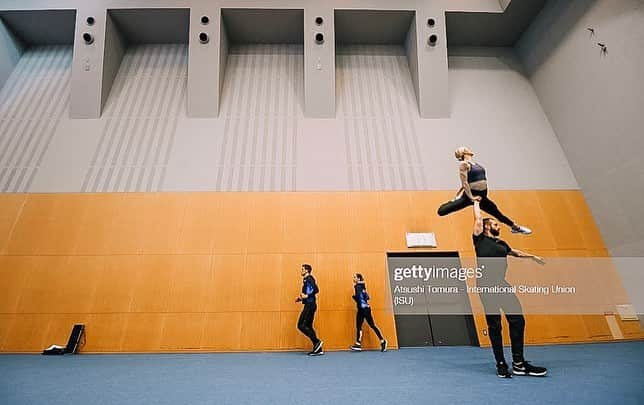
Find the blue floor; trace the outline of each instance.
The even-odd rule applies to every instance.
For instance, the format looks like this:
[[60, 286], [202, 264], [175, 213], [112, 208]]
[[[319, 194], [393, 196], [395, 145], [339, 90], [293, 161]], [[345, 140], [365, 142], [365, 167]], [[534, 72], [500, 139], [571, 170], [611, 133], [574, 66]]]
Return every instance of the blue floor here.
[[297, 353], [142, 355], [78, 355], [74, 356], [0, 355], [0, 404], [219, 404], [394, 404], [523, 403], [534, 404], [597, 403], [644, 404], [644, 342], [630, 343], [537, 347], [526, 347], [526, 358], [549, 368], [549, 376], [544, 378], [524, 377], [503, 380], [496, 377], [490, 349], [466, 347], [450, 347], [400, 350], [386, 352], [332, 352], [313, 358]]

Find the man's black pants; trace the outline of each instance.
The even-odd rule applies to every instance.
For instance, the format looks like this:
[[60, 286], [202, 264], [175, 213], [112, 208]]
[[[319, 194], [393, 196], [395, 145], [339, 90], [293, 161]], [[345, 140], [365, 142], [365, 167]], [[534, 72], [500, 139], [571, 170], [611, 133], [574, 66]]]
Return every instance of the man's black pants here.
[[313, 324], [315, 313], [317, 309], [316, 302], [303, 304], [305, 305], [302, 311], [298, 320], [297, 328], [305, 335], [309, 338], [314, 345], [318, 343], [319, 341], [313, 328]]
[[[521, 304], [515, 294], [511, 293], [505, 294], [479, 294], [484, 307], [488, 328], [488, 332], [495, 358], [497, 362], [505, 361], [503, 351], [502, 330], [500, 310], [501, 308], [504, 312], [509, 325], [509, 332], [511, 343], [513, 361], [518, 362], [523, 362], [524, 342], [525, 320], [522, 314]], [[510, 287], [507, 282], [503, 281], [498, 283], [499, 286]]]

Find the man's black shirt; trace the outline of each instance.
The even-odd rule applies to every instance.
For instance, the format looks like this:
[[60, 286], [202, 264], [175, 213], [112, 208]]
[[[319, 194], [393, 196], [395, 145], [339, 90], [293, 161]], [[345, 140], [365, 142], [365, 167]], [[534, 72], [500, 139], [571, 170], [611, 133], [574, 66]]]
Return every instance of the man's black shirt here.
[[504, 279], [507, 268], [507, 256], [513, 250], [505, 241], [487, 236], [482, 233], [478, 235], [472, 235], [477, 258], [478, 258], [478, 264], [483, 270], [483, 279], [492, 280], [500, 280]]

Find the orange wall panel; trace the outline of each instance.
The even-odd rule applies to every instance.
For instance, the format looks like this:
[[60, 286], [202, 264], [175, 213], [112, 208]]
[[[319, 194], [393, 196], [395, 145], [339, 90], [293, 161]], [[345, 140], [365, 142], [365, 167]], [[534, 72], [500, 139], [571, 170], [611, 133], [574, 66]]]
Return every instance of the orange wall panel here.
[[136, 280], [135, 276], [141, 265], [141, 256], [108, 256], [104, 257], [104, 265], [102, 271], [97, 273], [97, 282], [91, 308], [91, 312], [95, 314], [108, 313], [129, 313], [134, 293], [134, 288]]
[[[77, 255], [107, 255], [111, 253], [110, 248], [110, 242], [113, 237], [113, 223], [118, 220], [117, 209], [124, 195], [120, 194], [88, 194], [81, 197], [86, 202], [87, 208], [80, 227], [76, 244], [73, 253]], [[124, 238], [128, 235], [119, 235]]]
[[205, 321], [201, 344], [202, 349], [208, 350], [225, 351], [238, 351], [242, 350], [241, 342], [242, 316], [242, 312], [211, 312], [205, 314]]
[[108, 314], [97, 313], [91, 314], [87, 322], [85, 332], [85, 339], [86, 343], [81, 349], [82, 351], [95, 352], [120, 352], [122, 349], [122, 344], [127, 319], [129, 314], [121, 312], [122, 313], [106, 313]]
[[[402, 192], [219, 193], [48, 194], [0, 195], [0, 350], [38, 352], [51, 343], [65, 344], [73, 323], [86, 322], [87, 351], [105, 352], [285, 350], [309, 350], [310, 342], [295, 328], [302, 306], [294, 301], [301, 288], [300, 264], [310, 263], [320, 288], [315, 326], [327, 349], [345, 350], [355, 339], [355, 307], [351, 277], [356, 271], [365, 275], [375, 320], [392, 347], [397, 346], [387, 270], [386, 252], [419, 251], [406, 248], [405, 232], [436, 232], [439, 251], [459, 251], [464, 264], [473, 263], [472, 212], [469, 208], [442, 218], [436, 215], [437, 206], [453, 197], [454, 191]], [[547, 257], [578, 257], [609, 256], [580, 191], [527, 191], [495, 191], [490, 195], [505, 214], [535, 231], [530, 237], [514, 235], [504, 226], [503, 237], [514, 247]], [[527, 317], [527, 343], [546, 343], [614, 340], [603, 315], [531, 316]], [[626, 338], [644, 338], [639, 323], [617, 320]], [[484, 317], [477, 313], [475, 321], [481, 345], [489, 345]], [[615, 271], [604, 271], [605, 284], [616, 290], [623, 289]], [[365, 323], [364, 347], [377, 349], [378, 341]], [[478, 297], [471, 296], [472, 308], [481, 310]]]
[[316, 243], [316, 230], [318, 218], [316, 213], [317, 199], [314, 193], [288, 193], [282, 201], [284, 209], [283, 251], [286, 253], [311, 253], [315, 251]]
[[16, 314], [11, 317], [5, 339], [1, 350], [9, 352], [39, 352], [51, 344], [45, 340], [51, 318], [51, 314]]
[[0, 254], [5, 254], [9, 238], [18, 219], [21, 214], [26, 198], [26, 194], [0, 194]]
[[169, 313], [165, 314], [164, 325], [161, 338], [160, 349], [172, 351], [179, 350], [196, 350], [201, 348], [203, 331], [205, 327], [205, 313]]
[[130, 312], [151, 313], [163, 313], [167, 312], [170, 293], [170, 289], [175, 268], [175, 261], [173, 256], [169, 255], [160, 255], [158, 256], [141, 256], [140, 267], [130, 275], [134, 280], [133, 296], [130, 308]]
[[197, 194], [197, 193], [184, 194], [185, 202], [185, 209], [184, 211], [175, 252], [182, 255], [191, 254], [211, 254], [213, 251], [217, 233], [217, 225], [221, 222], [219, 218], [221, 207], [221, 198], [218, 194], [212, 193]]
[[450, 216], [441, 217], [437, 215], [438, 207], [454, 197], [454, 192], [435, 192], [431, 193], [415, 193], [411, 194], [411, 212], [414, 223], [413, 227], [409, 228], [407, 232], [433, 232], [440, 238], [436, 242], [440, 244], [441, 250], [452, 251], [458, 250], [458, 242], [460, 234], [459, 230], [452, 225], [454, 215], [464, 215], [470, 218], [471, 212], [454, 213]]
[[172, 257], [173, 263], [173, 268], [166, 310], [169, 312], [186, 312], [203, 313], [210, 298], [213, 267], [212, 266], [212, 258], [208, 255], [177, 255]]
[[114, 218], [110, 225], [108, 235], [107, 246], [109, 254], [130, 255], [141, 253], [142, 243], [146, 230], [144, 220], [147, 209], [153, 209], [153, 202], [154, 194], [134, 193], [126, 193], [119, 199], [114, 202], [115, 206]]
[[241, 303], [243, 311], [279, 311], [280, 307], [280, 290], [282, 287], [281, 274], [282, 276], [282, 256], [277, 254], [254, 255], [248, 254], [247, 258], [241, 279], [242, 283], [242, 288], [238, 292], [237, 300]]
[[350, 193], [314, 193], [316, 200], [316, 227], [314, 231], [316, 247], [315, 251], [319, 253], [346, 252], [350, 243], [350, 235], [353, 231], [350, 216]]
[[39, 314], [56, 312], [55, 306], [58, 304], [57, 298], [58, 292], [57, 288], [60, 284], [57, 272], [62, 269], [67, 258], [64, 256], [40, 256], [34, 258], [26, 270], [24, 287], [20, 295], [20, 299], [16, 313], [33, 314]]
[[578, 228], [575, 218], [575, 208], [569, 206], [566, 201], [568, 192], [566, 191], [557, 192], [551, 191], [542, 191], [538, 193], [538, 199], [544, 213], [543, 218], [550, 227], [554, 238], [557, 250], [577, 249], [581, 249], [585, 248], [584, 240], [582, 237], [582, 230]]
[[405, 232], [419, 232], [412, 208], [411, 198], [412, 192], [382, 192], [380, 198], [385, 237], [385, 250], [392, 251], [406, 250], [406, 242], [404, 238]]
[[217, 255], [213, 257], [213, 264], [212, 277], [206, 304], [206, 312], [229, 312], [242, 310], [242, 300], [241, 293], [243, 285], [242, 280], [246, 260], [246, 256], [242, 255]]
[[62, 313], [91, 313], [92, 302], [95, 296], [98, 283], [104, 269], [104, 257], [100, 256], [69, 256], [58, 271], [57, 295], [56, 311]]
[[344, 221], [344, 227], [343, 232], [346, 232], [349, 238], [345, 251], [358, 253], [367, 252], [380, 252], [384, 250], [385, 244], [385, 239], [384, 224], [380, 204], [379, 193], [373, 192], [365, 192], [363, 193], [349, 193], [349, 221]]
[[138, 213], [141, 217], [141, 236], [138, 252], [144, 254], [168, 254], [176, 252], [186, 205], [186, 199], [183, 194], [167, 193], [144, 194], [151, 197], [149, 203], [147, 200], [145, 209]]
[[121, 341], [121, 350], [125, 352], [135, 352], [158, 351], [161, 349], [161, 341], [163, 330], [165, 326], [165, 314], [159, 313], [129, 313], [126, 317], [123, 335]]
[[247, 252], [249, 232], [250, 200], [250, 195], [243, 193], [222, 193], [219, 198], [218, 210], [214, 218], [213, 239], [213, 254], [242, 254]]
[[280, 312], [275, 311], [270, 312], [242, 312], [241, 321], [241, 328], [239, 342], [241, 347], [245, 350], [257, 351], [266, 350], [276, 350], [280, 348], [281, 324]]
[[12, 314], [17, 312], [18, 305], [22, 294], [25, 289], [25, 284], [28, 272], [33, 265], [34, 258], [22, 256], [0, 256], [0, 313], [8, 314]]
[[285, 213], [282, 201], [282, 195], [278, 193], [253, 193], [249, 208], [249, 229], [247, 247], [247, 252], [251, 254], [262, 253], [279, 253], [286, 250], [284, 232], [284, 221]]
[[594, 340], [608, 340], [612, 339], [612, 334], [609, 327], [607, 322], [605, 316], [601, 315], [581, 315], [583, 321], [589, 336]]

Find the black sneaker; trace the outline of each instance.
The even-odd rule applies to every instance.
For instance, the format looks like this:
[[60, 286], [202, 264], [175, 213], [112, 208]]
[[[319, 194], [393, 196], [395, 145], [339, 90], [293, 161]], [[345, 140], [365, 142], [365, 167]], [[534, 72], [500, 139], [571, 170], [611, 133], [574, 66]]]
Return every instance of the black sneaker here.
[[387, 350], [387, 340], [383, 339], [380, 344], [381, 350], [381, 352], [386, 352]]
[[547, 368], [536, 366], [531, 365], [526, 361], [518, 363], [513, 362], [513, 374], [525, 376], [525, 375], [532, 376], [546, 376], [547, 372]]
[[314, 346], [312, 352], [313, 353], [317, 353], [322, 351], [323, 341], [319, 340]]
[[317, 356], [324, 355], [324, 352], [321, 350], [317, 351], [312, 351], [307, 354], [310, 356]]
[[357, 344], [355, 344], [349, 347], [353, 351], [359, 351], [363, 350], [361, 348], [361, 344], [355, 343]]
[[512, 378], [512, 374], [509, 371], [508, 365], [504, 362], [500, 362], [502, 363], [497, 363], [497, 376], [500, 378]]

